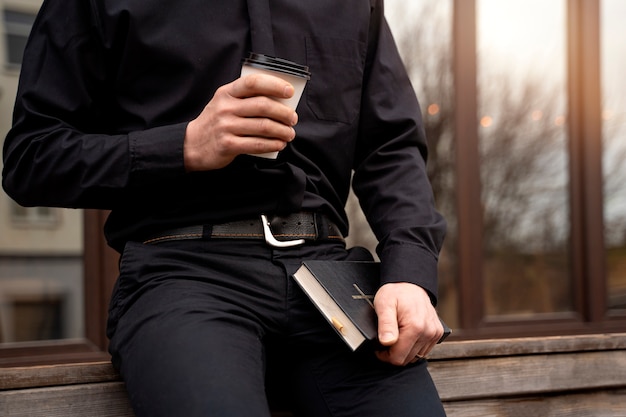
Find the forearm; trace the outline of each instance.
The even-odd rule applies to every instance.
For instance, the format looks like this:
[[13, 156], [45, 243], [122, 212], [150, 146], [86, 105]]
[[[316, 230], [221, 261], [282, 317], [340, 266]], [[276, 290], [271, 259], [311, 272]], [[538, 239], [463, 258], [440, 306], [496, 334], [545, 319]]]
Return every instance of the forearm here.
[[[22, 123], [17, 123], [6, 138], [4, 152], [3, 185], [6, 192], [22, 206], [46, 206], [80, 208], [110, 209], [121, 203], [134, 187], [158, 183], [163, 178], [182, 174], [184, 170], [182, 162], [182, 147], [185, 124], [156, 128], [137, 133], [119, 135], [85, 134], [67, 127], [47, 127], [35, 130], [22, 128]], [[24, 123], [31, 126], [29, 119], [25, 119]]]

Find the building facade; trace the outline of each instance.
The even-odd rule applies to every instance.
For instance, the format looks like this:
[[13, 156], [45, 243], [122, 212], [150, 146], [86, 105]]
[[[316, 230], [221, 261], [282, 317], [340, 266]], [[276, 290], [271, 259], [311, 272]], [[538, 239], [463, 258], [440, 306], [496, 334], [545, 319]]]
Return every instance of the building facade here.
[[[83, 256], [83, 216], [81, 211], [41, 207], [25, 208], [19, 206], [0, 191], [0, 343], [23, 342], [36, 340], [76, 338], [84, 337]], [[0, 4], [2, 41], [0, 45], [0, 135], [3, 139], [11, 124], [12, 110], [15, 98], [22, 54], [32, 23], [41, 4], [41, 0], [1, 0]]]

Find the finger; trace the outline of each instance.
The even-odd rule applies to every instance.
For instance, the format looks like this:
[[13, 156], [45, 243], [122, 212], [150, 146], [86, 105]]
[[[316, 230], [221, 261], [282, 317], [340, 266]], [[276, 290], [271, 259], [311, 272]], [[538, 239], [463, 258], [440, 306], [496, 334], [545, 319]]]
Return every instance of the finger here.
[[413, 361], [417, 355], [415, 349], [413, 349], [411, 344], [407, 344], [402, 335], [397, 343], [385, 350], [379, 351], [376, 352], [377, 357], [381, 360], [397, 366], [403, 366]]
[[[409, 340], [402, 340], [404, 346], [396, 352], [397, 357], [394, 359], [397, 361], [403, 361], [403, 365], [415, 362], [424, 358], [426, 354], [424, 347], [419, 341], [413, 345], [409, 345], [414, 338], [410, 338]], [[399, 337], [402, 339], [402, 335]]]
[[281, 151], [287, 146], [287, 142], [274, 139], [251, 137], [238, 138], [238, 154], [258, 154]]
[[416, 355], [423, 358], [427, 357], [430, 352], [436, 347], [437, 343], [443, 334], [443, 327], [437, 317], [437, 320], [432, 320], [432, 326], [421, 333], [420, 338], [416, 344]]
[[425, 359], [428, 355], [430, 353], [430, 349], [429, 348], [425, 348], [421, 347], [423, 348], [418, 349], [417, 353], [414, 354], [413, 357], [419, 359], [417, 360]]
[[410, 324], [406, 324], [400, 327], [400, 333], [396, 342], [387, 350], [387, 354], [383, 356], [388, 362], [398, 365], [405, 365], [409, 363], [414, 362], [416, 357], [426, 357], [435, 345], [436, 341], [429, 333], [436, 334], [431, 330], [427, 330], [417, 322]]
[[285, 142], [289, 142], [293, 140], [296, 134], [294, 128], [267, 118], [242, 118], [239, 122], [233, 129], [233, 133], [238, 136], [245, 137], [253, 137], [279, 140]]
[[267, 74], [257, 74], [248, 75], [240, 78], [230, 84], [230, 93], [233, 97], [240, 98], [244, 98], [256, 96], [265, 96], [283, 99], [292, 97], [295, 91], [292, 85], [278, 77]]
[[434, 349], [439, 342], [442, 337], [444, 333], [443, 325], [436, 311], [431, 317], [430, 325], [428, 331], [424, 333], [426, 345], [427, 353]]
[[231, 104], [233, 114], [238, 117], [245, 118], [267, 118], [288, 126], [295, 126], [298, 120], [297, 114], [294, 110], [279, 102], [268, 97], [262, 96], [243, 99], [239, 99], [234, 103]]
[[415, 355], [412, 360], [409, 361], [409, 363], [415, 363], [417, 362], [425, 359], [426, 358], [420, 355]]
[[379, 308], [377, 308], [378, 324], [378, 338], [380, 343], [384, 346], [390, 346], [395, 344], [398, 340], [399, 331], [398, 326], [396, 310], [394, 305], [382, 305], [378, 304]]
[[414, 342], [416, 337], [410, 330], [402, 332], [394, 338], [390, 345], [382, 345], [384, 346], [388, 346], [388, 348], [378, 353], [379, 359], [392, 364], [399, 366], [405, 365], [414, 358], [418, 350]]

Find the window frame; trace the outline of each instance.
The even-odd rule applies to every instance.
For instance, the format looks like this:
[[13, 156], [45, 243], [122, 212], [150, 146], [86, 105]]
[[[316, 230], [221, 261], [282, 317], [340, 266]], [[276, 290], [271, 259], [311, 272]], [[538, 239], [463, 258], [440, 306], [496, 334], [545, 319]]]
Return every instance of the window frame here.
[[13, 70], [19, 70], [21, 64], [21, 60], [13, 60], [12, 53], [17, 52], [18, 55], [22, 56], [22, 52], [12, 50], [12, 42], [8, 39], [12, 36], [22, 38], [25, 44], [30, 33], [30, 27], [28, 23], [17, 20], [13, 21], [9, 19], [10, 14], [21, 15], [33, 21], [36, 19], [37, 9], [29, 8], [22, 5], [18, 6], [13, 6], [11, 4], [2, 6], [2, 32], [4, 47], [4, 65], [6, 69]]
[[79, 339], [67, 339], [36, 342], [10, 343], [0, 344], [0, 368], [9, 367], [82, 362], [95, 362], [109, 359], [107, 351], [108, 343], [106, 336], [106, 321], [109, 299], [117, 275], [118, 261], [119, 255], [107, 245], [103, 235], [102, 229], [108, 213], [104, 211], [94, 210], [84, 210], [84, 255], [83, 259], [84, 279], [84, 306], [85, 322], [84, 337]]
[[60, 222], [60, 218], [59, 209], [50, 207], [23, 207], [12, 201], [10, 201], [11, 212], [10, 216], [12, 225], [18, 228], [40, 227], [53, 228], [58, 226]]
[[468, 339], [619, 332], [626, 330], [626, 311], [608, 311], [606, 294], [607, 282], [604, 260], [602, 178], [602, 128], [600, 74], [600, 1], [566, 0], [567, 26], [567, 76], [569, 153], [571, 245], [571, 278], [573, 286], [574, 312], [546, 314], [518, 320], [511, 317], [485, 318], [482, 270], [483, 248], [481, 193], [478, 143], [476, 29], [476, 0], [453, 0], [453, 42], [455, 90], [456, 172], [457, 177], [458, 253], [457, 276], [459, 288], [460, 329], [455, 332], [457, 338]]

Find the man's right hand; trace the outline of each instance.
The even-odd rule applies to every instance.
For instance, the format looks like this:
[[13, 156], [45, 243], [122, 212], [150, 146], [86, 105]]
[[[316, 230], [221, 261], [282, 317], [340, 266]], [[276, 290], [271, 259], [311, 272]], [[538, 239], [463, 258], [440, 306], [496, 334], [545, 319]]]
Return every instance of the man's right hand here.
[[232, 162], [239, 154], [257, 154], [283, 150], [295, 137], [294, 127], [297, 122], [297, 113], [285, 105], [271, 98], [290, 98], [295, 92], [291, 84], [277, 77], [263, 74], [251, 74], [220, 87], [199, 116], [188, 124], [184, 141], [184, 162], [186, 171], [203, 171], [223, 168]]

